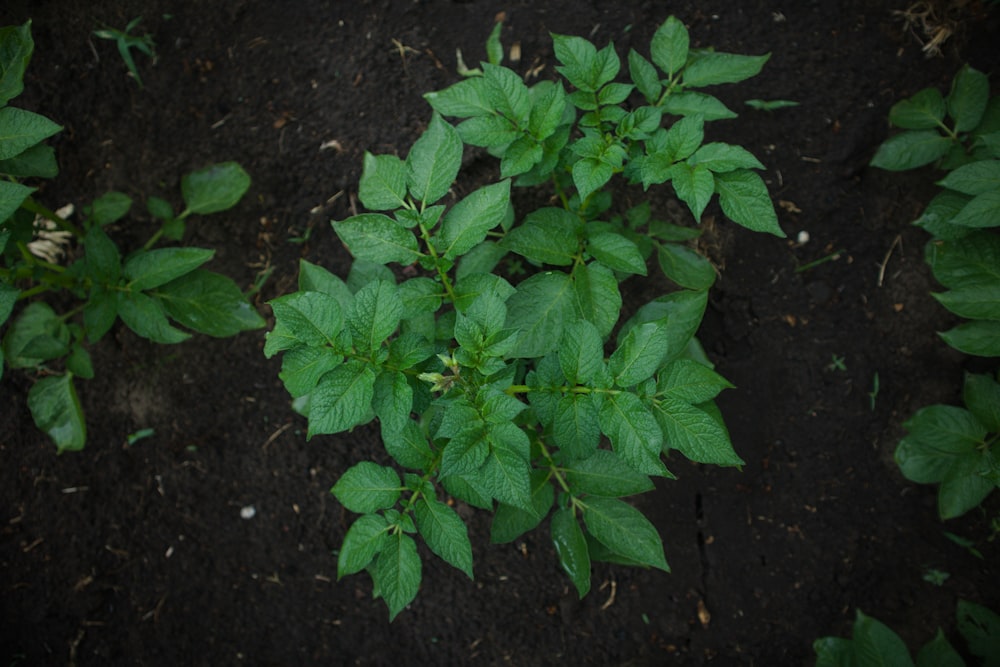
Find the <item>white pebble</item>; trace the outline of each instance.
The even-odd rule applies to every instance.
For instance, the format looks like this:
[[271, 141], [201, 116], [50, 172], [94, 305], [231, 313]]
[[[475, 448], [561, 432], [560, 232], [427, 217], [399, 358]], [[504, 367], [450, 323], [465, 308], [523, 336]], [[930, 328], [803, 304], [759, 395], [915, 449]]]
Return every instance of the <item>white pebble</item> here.
[[810, 239], [810, 234], [806, 231], [799, 231], [797, 238], [797, 243], [801, 245], [807, 244]]
[[253, 505], [249, 505], [241, 508], [240, 513], [241, 518], [248, 520], [254, 517], [256, 513], [256, 509]]

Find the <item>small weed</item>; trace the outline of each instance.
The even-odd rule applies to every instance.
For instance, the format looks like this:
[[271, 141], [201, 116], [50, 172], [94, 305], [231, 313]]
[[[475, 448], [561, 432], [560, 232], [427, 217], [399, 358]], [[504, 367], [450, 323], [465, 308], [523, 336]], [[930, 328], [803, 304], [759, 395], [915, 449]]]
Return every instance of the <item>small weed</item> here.
[[150, 33], [139, 36], [130, 33], [142, 21], [142, 17], [137, 17], [128, 23], [123, 31], [111, 28], [103, 28], [92, 32], [96, 37], [116, 42], [119, 53], [130, 73], [136, 80], [140, 88], [144, 87], [143, 82], [138, 72], [131, 50], [134, 48], [155, 60], [155, 44]]
[[824, 368], [828, 371], [835, 371], [846, 372], [847, 368], [845, 364], [845, 358], [842, 356], [838, 356], [835, 354], [831, 354], [831, 362]]
[[939, 570], [935, 568], [930, 568], [924, 572], [922, 579], [927, 582], [939, 587], [944, 585], [947, 580], [951, 576], [950, 573]]

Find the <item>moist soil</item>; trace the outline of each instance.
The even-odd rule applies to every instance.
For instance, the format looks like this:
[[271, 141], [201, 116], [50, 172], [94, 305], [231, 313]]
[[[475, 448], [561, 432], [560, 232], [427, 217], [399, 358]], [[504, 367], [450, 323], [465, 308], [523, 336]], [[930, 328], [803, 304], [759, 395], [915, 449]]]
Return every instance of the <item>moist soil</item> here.
[[[737, 386], [719, 399], [743, 470], [667, 461], [677, 478], [633, 500], [661, 531], [672, 573], [596, 564], [591, 595], [580, 601], [559, 568], [545, 525], [511, 544], [490, 545], [488, 515], [465, 508], [475, 559], [474, 582], [436, 558], [426, 557], [420, 595], [391, 625], [365, 574], [337, 581], [335, 553], [352, 518], [327, 491], [349, 465], [380, 454], [376, 429], [309, 440], [277, 376], [280, 360], [263, 358], [264, 330], [225, 340], [198, 337], [177, 346], [154, 346], [119, 326], [92, 350], [98, 377], [80, 385], [90, 435], [84, 452], [61, 454], [35, 429], [24, 402], [33, 377], [8, 369], [0, 387], [0, 661], [12, 665], [799, 665], [812, 664], [816, 637], [847, 634], [857, 608], [888, 623], [915, 649], [941, 628], [959, 646], [953, 615], [958, 598], [1000, 609], [997, 542], [988, 540], [1000, 493], [958, 521], [938, 520], [934, 488], [906, 482], [892, 461], [904, 421], [922, 405], [959, 402], [963, 371], [987, 372], [992, 365], [951, 351], [935, 334], [955, 323], [929, 294], [936, 287], [922, 258], [927, 235], [910, 224], [934, 193], [931, 169], [895, 175], [866, 166], [887, 133], [890, 105], [930, 85], [945, 89], [962, 63], [995, 72], [997, 15], [974, 1], [927, 7], [950, 34], [932, 58], [921, 50], [930, 37], [900, 16], [907, 0], [593, 2], [320, 0], [204, 2], [7, 0], [0, 11], [3, 26], [31, 20], [37, 48], [18, 105], [46, 114], [66, 128], [52, 140], [62, 171], [36, 195], [50, 206], [82, 205], [113, 189], [140, 202], [112, 232], [120, 247], [135, 248], [155, 229], [141, 202], [153, 194], [179, 204], [179, 176], [214, 161], [237, 160], [251, 173], [254, 186], [237, 208], [190, 223], [184, 243], [217, 251], [211, 267], [247, 287], [268, 273], [255, 305], [269, 318], [268, 300], [294, 290], [300, 258], [346, 276], [350, 259], [328, 224], [353, 214], [363, 152], [405, 154], [432, 115], [421, 94], [457, 82], [456, 49], [472, 64], [483, 58], [485, 37], [502, 13], [504, 44], [520, 46], [519, 73], [555, 77], [550, 31], [646, 52], [653, 30], [671, 13], [689, 26], [693, 45], [746, 54], [772, 53], [762, 75], [715, 91], [741, 117], [711, 124], [708, 138], [743, 145], [760, 158], [787, 240], [749, 233], [708, 208], [704, 248], [721, 271], [699, 336], [718, 370]], [[136, 54], [144, 89], [130, 78], [112, 43], [91, 36], [95, 27], [122, 27], [138, 15], [157, 44], [157, 60]], [[498, 176], [495, 162], [470, 158], [454, 189], [457, 197]], [[660, 218], [691, 222], [663, 188], [647, 194]], [[632, 307], [658, 294], [662, 285], [633, 279], [622, 288]], [[800, 106], [768, 112], [750, 110], [744, 99], [795, 100]], [[947, 538], [945, 530], [975, 542], [983, 559]], [[622, 206], [642, 201], [642, 191], [618, 192]], [[129, 436], [144, 428], [155, 434], [129, 445]]]

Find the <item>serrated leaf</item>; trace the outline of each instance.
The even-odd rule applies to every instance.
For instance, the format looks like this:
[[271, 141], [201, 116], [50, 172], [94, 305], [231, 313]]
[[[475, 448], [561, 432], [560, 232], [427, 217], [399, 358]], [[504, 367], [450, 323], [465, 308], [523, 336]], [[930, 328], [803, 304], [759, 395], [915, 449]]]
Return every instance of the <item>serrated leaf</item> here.
[[588, 236], [586, 249], [594, 259], [611, 269], [631, 274], [646, 275], [646, 266], [645, 261], [635, 243], [622, 235], [615, 232], [597, 232]]
[[191, 172], [182, 178], [181, 186], [182, 196], [188, 211], [198, 214], [208, 214], [227, 210], [237, 204], [250, 187], [251, 181], [249, 174], [236, 162], [224, 162]]
[[666, 572], [670, 571], [664, 555], [662, 542], [654, 526], [638, 510], [619, 499], [591, 496], [586, 499], [583, 516], [588, 530], [595, 538], [614, 552], [643, 564], [661, 569]]
[[767, 188], [760, 176], [749, 170], [740, 169], [730, 172], [714, 174], [715, 186], [723, 212], [733, 221], [753, 231], [770, 233], [783, 238], [785, 234], [778, 224], [777, 217]]
[[939, 90], [935, 88], [927, 88], [906, 99], [899, 101], [890, 109], [889, 118], [890, 123], [902, 129], [915, 130], [932, 130], [938, 128], [945, 115], [947, 109], [945, 101]]
[[560, 508], [553, 513], [550, 524], [550, 533], [561, 567], [573, 583], [581, 600], [590, 591], [591, 568], [590, 558], [586, 540], [577, 520], [572, 511], [566, 508]]
[[604, 401], [599, 414], [599, 421], [602, 431], [608, 436], [616, 453], [638, 472], [651, 475], [670, 476], [660, 458], [663, 441], [663, 432], [654, 417], [635, 394], [628, 392], [621, 392], [608, 396]]
[[870, 163], [872, 166], [891, 171], [900, 171], [912, 169], [932, 163], [945, 155], [952, 145], [952, 141], [933, 130], [912, 130], [900, 133], [891, 137], [880, 145]]
[[310, 395], [308, 416], [309, 420], [307, 438], [311, 439], [315, 434], [332, 434], [347, 430], [368, 420], [372, 413], [371, 402], [373, 397], [375, 374], [371, 367], [359, 361], [351, 360], [322, 376], [315, 389]]
[[504, 180], [498, 183], [486, 186], [473, 192], [453, 206], [442, 220], [439, 232], [439, 254], [448, 259], [453, 259], [466, 253], [485, 239], [489, 231], [500, 225], [506, 215], [510, 202], [510, 180]]
[[32, 386], [28, 393], [27, 404], [37, 427], [48, 435], [56, 445], [59, 452], [82, 450], [86, 441], [86, 425], [79, 399], [77, 395], [71, 373], [59, 376], [50, 376], [42, 378]]
[[192, 271], [208, 261], [214, 256], [214, 250], [187, 247], [166, 248], [143, 251], [130, 257], [124, 264], [123, 273], [131, 289], [142, 291], [161, 286]]
[[13, 158], [33, 146], [61, 131], [62, 127], [44, 116], [33, 112], [13, 107], [5, 106], [0, 108], [0, 161]]
[[727, 431], [724, 426], [710, 414], [698, 407], [681, 400], [669, 398], [655, 401], [653, 407], [653, 414], [662, 429], [665, 438], [664, 448], [678, 449], [689, 460], [699, 463], [709, 463], [722, 466], [739, 466], [745, 463], [734, 451]]
[[445, 504], [431, 497], [424, 496], [415, 504], [414, 515], [418, 531], [424, 539], [431, 551], [450, 564], [465, 573], [470, 579], [474, 579], [472, 567], [473, 562], [472, 553], [466, 526], [457, 513]]
[[332, 225], [335, 232], [354, 257], [362, 260], [384, 264], [394, 262], [404, 265], [412, 264], [422, 256], [415, 235], [397, 221], [383, 214], [375, 213], [358, 214], [342, 221], [334, 221]]
[[394, 210], [404, 205], [406, 201], [406, 166], [404, 162], [394, 155], [374, 155], [366, 151], [363, 160], [363, 172], [359, 182], [358, 196], [364, 206], [370, 210]]
[[172, 319], [189, 328], [212, 337], [229, 337], [241, 332], [262, 328], [267, 324], [250, 303], [233, 280], [227, 276], [201, 269], [197, 269], [156, 288], [155, 295], [161, 302]]
[[435, 113], [426, 130], [414, 144], [406, 159], [408, 191], [415, 199], [426, 205], [435, 203], [447, 193], [461, 166], [463, 145], [456, 129], [442, 119], [440, 115]]
[[689, 33], [681, 21], [671, 15], [656, 31], [651, 41], [651, 57], [654, 63], [671, 78], [688, 62], [689, 48]]
[[402, 485], [398, 474], [391, 468], [368, 461], [362, 461], [348, 469], [338, 480], [330, 491], [344, 507], [350, 511], [361, 514], [370, 514], [379, 510], [393, 507], [400, 496]]
[[350, 527], [346, 533], [337, 558], [337, 576], [338, 580], [345, 576], [359, 572], [367, 567], [382, 549], [387, 539], [388, 524], [383, 516], [376, 514], [365, 514], [357, 519]]
[[599, 448], [591, 456], [574, 462], [565, 469], [566, 481], [574, 494], [589, 494], [608, 497], [624, 497], [644, 493], [655, 489], [654, 484], [648, 476], [638, 472], [613, 452]]
[[400, 531], [389, 534], [371, 572], [374, 581], [380, 596], [384, 599], [389, 609], [389, 618], [391, 622], [416, 596], [421, 582], [422, 565], [414, 539]]

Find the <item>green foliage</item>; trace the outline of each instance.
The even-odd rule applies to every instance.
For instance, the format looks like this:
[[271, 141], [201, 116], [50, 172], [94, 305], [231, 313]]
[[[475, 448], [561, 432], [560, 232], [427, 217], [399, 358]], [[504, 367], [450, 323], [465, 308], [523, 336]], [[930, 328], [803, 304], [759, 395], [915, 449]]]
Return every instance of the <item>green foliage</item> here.
[[[946, 289], [932, 296], [949, 311], [968, 320], [939, 335], [948, 345], [966, 354], [987, 357], [1000, 357], [1000, 146], [1000, 96], [990, 97], [989, 81], [984, 74], [966, 65], [957, 73], [947, 96], [931, 87], [891, 107], [889, 123], [903, 130], [879, 146], [871, 165], [890, 170], [912, 169], [933, 163], [948, 173], [936, 183], [941, 189], [914, 223], [933, 235], [925, 250], [925, 258], [938, 282]], [[916, 482], [939, 484], [939, 514], [944, 519], [959, 516], [980, 503], [1000, 481], [1000, 465], [994, 448], [1000, 428], [994, 413], [1000, 401], [996, 380], [986, 375], [967, 375], [965, 383], [965, 408], [937, 405], [922, 408], [905, 425], [910, 432], [897, 447], [896, 460], [906, 477]]]
[[129, 21], [124, 30], [105, 28], [92, 31], [95, 37], [115, 42], [118, 51], [130, 74], [137, 82], [140, 88], [144, 87], [132, 54], [132, 49], [136, 49], [155, 60], [155, 44], [151, 35], [147, 34], [141, 36], [130, 34], [142, 20], [142, 16]]
[[[712, 370], [695, 338], [715, 276], [715, 268], [689, 244], [700, 232], [654, 219], [648, 203], [616, 211], [611, 196], [615, 181], [648, 187], [669, 183], [697, 220], [717, 193], [722, 210], [743, 227], [782, 235], [756, 159], [742, 147], [704, 142], [705, 110], [724, 108], [717, 99], [691, 89], [754, 76], [767, 58], [689, 50], [687, 30], [673, 17], [658, 30], [649, 60], [634, 51], [629, 55], [630, 83], [618, 81], [622, 63], [612, 45], [601, 49], [579, 37], [553, 35], [560, 80], [529, 85], [500, 62], [499, 27], [491, 35], [488, 61], [445, 90], [425, 95], [434, 110], [429, 125], [405, 157], [365, 154], [358, 196], [368, 211], [331, 224], [356, 260], [346, 281], [303, 260], [297, 292], [271, 301], [276, 321], [263, 350], [268, 357], [283, 353], [281, 379], [308, 421], [308, 436], [337, 433], [376, 421], [392, 466], [361, 461], [343, 474], [331, 492], [348, 509], [361, 515], [348, 531], [338, 561], [339, 576], [367, 570], [393, 618], [417, 595], [422, 568], [415, 535], [453, 567], [473, 577], [472, 552], [464, 522], [451, 506], [457, 501], [493, 512], [492, 541], [508, 543], [551, 517], [549, 529], [561, 565], [582, 597], [590, 588], [591, 562], [601, 560], [669, 570], [657, 529], [624, 498], [653, 489], [653, 477], [672, 477], [663, 460], [673, 449], [695, 462], [742, 466], [713, 399], [731, 384]], [[461, 196], [450, 194], [466, 146], [483, 147], [499, 161], [499, 179]], [[630, 313], [623, 313], [621, 282], [646, 273], [653, 259], [678, 288]], [[518, 215], [512, 207], [512, 187], [551, 187], [551, 205]], [[681, 95], [699, 96], [671, 106]]]
[[[896, 667], [964, 667], [967, 663], [939, 629], [934, 638], [919, 650], [915, 660], [898, 634], [879, 621], [858, 610], [850, 638], [828, 637], [816, 640], [812, 646], [817, 657], [815, 667], [879, 667], [889, 665]], [[980, 659], [978, 663], [984, 667], [994, 667], [1000, 663], [1000, 616], [982, 606], [961, 599], [957, 606], [957, 628], [967, 644], [969, 653]]]
[[[23, 75], [33, 49], [29, 22], [20, 27], [0, 29], [0, 170], [0, 186], [0, 327], [5, 328], [0, 346], [0, 368], [32, 369], [39, 377], [28, 393], [27, 404], [37, 426], [51, 437], [59, 451], [82, 449], [86, 440], [86, 427], [74, 380], [93, 378], [94, 371], [87, 346], [104, 337], [118, 319], [140, 336], [159, 343], [178, 343], [190, 337], [189, 330], [221, 338], [264, 326], [264, 322], [232, 279], [201, 268], [215, 254], [211, 250], [187, 247], [153, 247], [161, 238], [180, 240], [189, 216], [228, 210], [240, 200], [250, 185], [250, 178], [236, 162], [222, 163], [189, 173], [181, 181], [184, 209], [177, 215], [165, 200], [150, 197], [146, 208], [162, 225], [143, 247], [124, 254], [106, 231], [129, 214], [133, 201], [121, 192], [106, 193], [87, 207], [81, 227], [42, 206], [31, 196], [35, 189], [21, 183], [19, 179], [54, 177], [57, 170], [53, 151], [41, 142], [62, 128], [43, 116], [5, 105], [22, 90]], [[63, 314], [39, 298], [44, 295], [70, 295], [78, 304]], [[66, 265], [60, 263], [67, 250], [75, 246]]]

